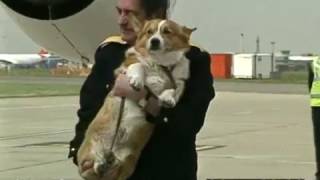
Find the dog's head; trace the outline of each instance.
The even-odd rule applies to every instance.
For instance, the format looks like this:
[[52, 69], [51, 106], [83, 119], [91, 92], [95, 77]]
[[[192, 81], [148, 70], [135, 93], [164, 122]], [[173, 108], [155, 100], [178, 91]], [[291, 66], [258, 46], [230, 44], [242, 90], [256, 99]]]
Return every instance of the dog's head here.
[[190, 37], [195, 28], [191, 29], [180, 25], [172, 20], [156, 19], [149, 20], [143, 21], [140, 20], [132, 14], [129, 16], [129, 20], [137, 34], [137, 38], [135, 46], [137, 50], [138, 49], [142, 48], [147, 50], [150, 53], [155, 53], [159, 52], [163, 53], [177, 51], [187, 51], [190, 47], [189, 43]]

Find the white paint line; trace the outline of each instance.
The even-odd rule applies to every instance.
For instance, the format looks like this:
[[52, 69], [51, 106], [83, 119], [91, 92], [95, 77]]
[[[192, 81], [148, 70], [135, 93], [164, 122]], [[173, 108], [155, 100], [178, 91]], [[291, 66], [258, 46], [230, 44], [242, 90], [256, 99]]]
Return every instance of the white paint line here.
[[297, 156], [293, 156], [275, 155], [233, 155], [221, 154], [217, 155], [199, 154], [199, 157], [209, 158], [207, 157], [220, 158], [232, 159], [247, 160], [263, 161], [274, 162], [284, 164], [302, 164], [309, 165], [313, 165], [316, 163], [313, 161], [301, 161], [289, 160], [279, 159], [282, 158], [294, 158]]
[[33, 109], [44, 109], [57, 108], [74, 107], [79, 107], [79, 105], [77, 104], [62, 104], [58, 105], [46, 105], [30, 106], [24, 106], [8, 107], [0, 107], [0, 111], [14, 110], [18, 110]]

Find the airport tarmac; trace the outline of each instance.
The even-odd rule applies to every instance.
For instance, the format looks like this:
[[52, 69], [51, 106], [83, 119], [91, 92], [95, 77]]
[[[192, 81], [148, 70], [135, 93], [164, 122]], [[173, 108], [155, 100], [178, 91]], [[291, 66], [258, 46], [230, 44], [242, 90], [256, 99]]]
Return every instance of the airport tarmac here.
[[[214, 178], [263, 178], [311, 178], [315, 170], [312, 130], [308, 95], [304, 93], [297, 93], [285, 94], [281, 91], [261, 92], [233, 92], [227, 89], [223, 89], [218, 91], [215, 99], [209, 107], [205, 124], [199, 135], [197, 140], [199, 160], [199, 180]], [[78, 106], [78, 96], [64, 97], [18, 98], [0, 99], [0, 180], [72, 180], [81, 179], [78, 175], [76, 167], [66, 158], [68, 151], [68, 142], [73, 136], [75, 123], [77, 122], [76, 113]]]

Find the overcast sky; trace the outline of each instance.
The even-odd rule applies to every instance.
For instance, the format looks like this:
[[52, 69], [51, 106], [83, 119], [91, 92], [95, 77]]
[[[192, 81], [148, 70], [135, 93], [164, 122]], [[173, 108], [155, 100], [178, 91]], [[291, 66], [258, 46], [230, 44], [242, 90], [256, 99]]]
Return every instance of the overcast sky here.
[[[236, 52], [240, 50], [240, 34], [244, 33], [243, 44], [244, 49], [248, 52], [255, 52], [255, 42], [258, 35], [260, 36], [260, 46], [262, 52], [271, 52], [271, 47], [270, 42], [275, 41], [276, 50], [291, 50], [292, 54], [309, 53], [320, 53], [320, 0], [176, 0], [176, 4], [173, 10], [172, 17], [183, 24], [198, 28], [193, 37], [194, 44], [199, 44], [211, 52]], [[38, 50], [38, 47], [34, 45], [8, 17], [0, 8], [0, 38], [2, 42], [0, 45], [0, 51], [15, 52], [16, 50], [23, 51]]]
[[244, 33], [244, 49], [251, 52], [255, 50], [256, 38], [259, 34], [261, 43], [260, 42], [261, 51], [270, 52], [271, 48], [270, 42], [275, 41], [276, 50], [288, 49], [293, 53], [308, 53], [306, 52], [320, 53], [320, 0], [177, 0], [173, 13], [173, 18], [190, 26], [194, 26], [198, 27], [198, 31], [194, 35], [194, 41], [201, 44], [211, 52], [232, 51], [240, 51], [240, 34]]

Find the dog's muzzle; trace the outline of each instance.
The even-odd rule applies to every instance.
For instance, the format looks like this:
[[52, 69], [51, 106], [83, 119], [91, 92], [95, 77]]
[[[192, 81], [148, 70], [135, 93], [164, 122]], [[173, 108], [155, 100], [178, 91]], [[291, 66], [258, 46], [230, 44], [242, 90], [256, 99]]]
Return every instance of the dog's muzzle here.
[[160, 45], [161, 43], [159, 39], [157, 38], [152, 38], [150, 41], [150, 50], [159, 50], [160, 49]]

